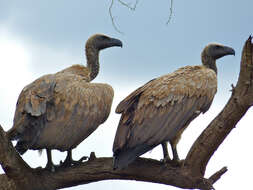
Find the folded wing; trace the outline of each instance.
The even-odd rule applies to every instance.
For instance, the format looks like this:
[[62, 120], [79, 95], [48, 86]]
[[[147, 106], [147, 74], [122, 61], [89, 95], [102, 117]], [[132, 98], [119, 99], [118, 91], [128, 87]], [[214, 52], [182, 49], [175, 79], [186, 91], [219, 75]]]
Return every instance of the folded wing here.
[[17, 139], [25, 144], [25, 142], [28, 149], [40, 149], [45, 148], [54, 149], [58, 149], [63, 151], [71, 149], [78, 145], [83, 140], [89, 136], [98, 126], [106, 120], [109, 115], [113, 97], [113, 91], [112, 87], [106, 84], [92, 83], [88, 83], [81, 77], [77, 75], [69, 73], [56, 73], [58, 74], [44, 76], [38, 79], [31, 84], [24, 88], [19, 97], [14, 120], [14, 126], [9, 133], [12, 139]]
[[126, 165], [132, 161], [137, 157], [143, 154], [159, 144], [168, 141], [172, 141], [179, 136], [192, 120], [197, 117], [200, 113], [208, 110], [211, 104], [217, 88], [217, 83], [215, 71], [199, 66], [189, 67], [189, 66], [180, 69], [170, 74], [160, 77], [149, 82], [132, 93], [119, 104], [116, 111], [122, 114], [115, 138], [113, 148], [115, 158], [121, 157], [122, 163], [121, 165]]

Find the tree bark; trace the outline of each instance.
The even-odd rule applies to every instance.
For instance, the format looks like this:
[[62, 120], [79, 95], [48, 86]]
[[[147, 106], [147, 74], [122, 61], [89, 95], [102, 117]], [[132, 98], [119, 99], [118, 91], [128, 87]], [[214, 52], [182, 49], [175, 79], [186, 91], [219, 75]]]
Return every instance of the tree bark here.
[[202, 133], [194, 143], [185, 159], [180, 166], [172, 166], [156, 160], [143, 158], [139, 158], [125, 169], [121, 170], [113, 170], [112, 163], [114, 158], [98, 158], [92, 153], [88, 161], [74, 166], [65, 168], [59, 167], [54, 173], [42, 168], [36, 169], [30, 168], [22, 159], [8, 140], [1, 126], [0, 127], [0, 163], [5, 173], [0, 176], [0, 189], [9, 190], [33, 190], [52, 190], [69, 187], [82, 184], [86, 184], [103, 180], [115, 179], [144, 181], [149, 182], [166, 184], [181, 188], [209, 190], [213, 189], [213, 184], [228, 170], [225, 167], [218, 171], [209, 178], [204, 178], [206, 167], [210, 159], [219, 146], [247, 111], [253, 105], [253, 48], [252, 39], [250, 36], [244, 46], [242, 54], [240, 75], [236, 87], [232, 87], [232, 95], [228, 102], [224, 108]]

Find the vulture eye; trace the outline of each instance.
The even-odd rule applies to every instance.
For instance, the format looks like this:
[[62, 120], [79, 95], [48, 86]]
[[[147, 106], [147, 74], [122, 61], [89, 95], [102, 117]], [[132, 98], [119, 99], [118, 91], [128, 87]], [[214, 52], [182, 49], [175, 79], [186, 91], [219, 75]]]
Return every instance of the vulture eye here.
[[110, 39], [106, 36], [101, 36], [102, 41], [103, 40], [105, 40]]
[[223, 48], [219, 45], [215, 45], [215, 48], [218, 49]]

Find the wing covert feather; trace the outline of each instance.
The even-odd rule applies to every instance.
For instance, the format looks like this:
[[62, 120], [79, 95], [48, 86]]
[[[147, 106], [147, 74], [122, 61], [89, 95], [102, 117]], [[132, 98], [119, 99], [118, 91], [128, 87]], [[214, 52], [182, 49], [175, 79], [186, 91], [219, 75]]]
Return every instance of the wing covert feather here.
[[117, 113], [121, 113], [125, 110], [126, 110], [131, 106], [132, 106], [133, 103], [134, 105], [134, 102], [138, 101], [138, 100], [140, 96], [145, 90], [149, 85], [148, 84], [152, 82], [154, 80], [156, 79], [154, 79], [150, 81], [143, 86], [137, 89], [129, 95], [122, 101], [119, 103], [115, 111]]

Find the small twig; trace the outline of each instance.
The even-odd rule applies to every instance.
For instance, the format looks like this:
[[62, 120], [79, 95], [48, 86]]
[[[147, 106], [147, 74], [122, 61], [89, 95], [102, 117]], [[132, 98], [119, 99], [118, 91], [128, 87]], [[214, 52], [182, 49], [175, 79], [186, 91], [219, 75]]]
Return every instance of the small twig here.
[[[119, 29], [116, 25], [112, 12], [112, 8], [114, 4], [114, 0], [111, 0], [111, 3], [109, 9], [109, 13], [111, 18], [112, 24], [115, 30], [120, 33], [123, 34], [123, 32], [119, 30]], [[117, 0], [120, 4], [126, 7], [132, 11], [135, 11], [136, 8], [139, 1], [140, 0], [136, 0], [134, 6], [130, 6], [132, 5], [129, 3], [125, 3], [125, 2], [121, 0]]]
[[111, 18], [112, 24], [115, 30], [120, 33], [123, 34], [118, 28], [115, 23], [114, 18], [112, 14], [112, 9], [114, 2], [114, 0], [111, 0], [111, 3], [109, 9], [109, 13]]
[[231, 87], [232, 89], [230, 90], [232, 93], [233, 96], [235, 92], [235, 87], [232, 83], [231, 85]]
[[220, 179], [220, 178], [223, 174], [227, 172], [228, 168], [227, 170], [227, 167], [223, 167], [223, 168], [212, 175], [209, 179], [212, 184], [213, 184]]
[[131, 3], [126, 3], [121, 0], [118, 0], [119, 3], [128, 8], [132, 11], [135, 11], [136, 8], [139, 1], [140, 0], [136, 0], [135, 2], [135, 5], [133, 7], [129, 4]]
[[173, 10], [173, 0], [170, 0], [170, 12], [169, 17], [166, 23], [167, 26], [170, 22], [172, 18]]
[[[109, 7], [109, 13], [112, 23], [113, 26], [116, 31], [122, 34], [124, 33], [121, 31], [120, 31], [115, 22], [115, 20], [112, 13], [112, 8], [114, 4], [115, 1], [113, 0], [111, 0], [111, 3]], [[131, 6], [131, 3], [127, 3], [121, 0], [117, 0], [121, 5], [128, 8], [129, 10], [134, 11], [136, 10], [137, 5], [139, 2], [139, 0], [136, 0], [134, 6]], [[170, 6], [169, 11], [170, 9], [169, 17], [166, 23], [167, 26], [170, 22], [172, 18], [173, 12], [173, 0], [170, 0]]]

